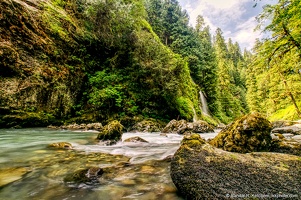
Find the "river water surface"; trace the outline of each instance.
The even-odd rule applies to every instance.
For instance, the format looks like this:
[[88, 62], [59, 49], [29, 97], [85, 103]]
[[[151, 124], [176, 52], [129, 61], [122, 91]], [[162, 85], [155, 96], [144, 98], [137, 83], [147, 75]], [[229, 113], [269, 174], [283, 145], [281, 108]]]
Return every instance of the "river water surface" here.
[[[32, 129], [0, 129], [0, 200], [28, 199], [63, 200], [73, 199], [98, 200], [138, 199], [147, 200], [155, 199], [178, 200], [182, 199], [177, 193], [177, 191], [171, 180], [169, 168], [170, 163], [164, 159], [173, 154], [178, 149], [183, 136], [176, 134], [167, 134], [163, 136], [158, 133], [124, 133], [122, 141], [112, 146], [103, 146], [95, 140], [97, 133], [90, 131], [86, 132], [61, 130], [54, 130], [43, 128], [36, 128]], [[75, 183], [64, 182], [64, 178], [70, 174], [82, 169], [92, 168], [93, 167], [109, 169], [109, 173], [102, 175], [95, 184]], [[46, 146], [55, 142], [68, 142], [72, 144], [75, 149], [69, 150], [58, 150], [50, 149]], [[139, 136], [149, 142], [145, 143], [122, 142], [126, 139], [135, 136]], [[206, 139], [214, 137], [216, 133], [201, 134]]]

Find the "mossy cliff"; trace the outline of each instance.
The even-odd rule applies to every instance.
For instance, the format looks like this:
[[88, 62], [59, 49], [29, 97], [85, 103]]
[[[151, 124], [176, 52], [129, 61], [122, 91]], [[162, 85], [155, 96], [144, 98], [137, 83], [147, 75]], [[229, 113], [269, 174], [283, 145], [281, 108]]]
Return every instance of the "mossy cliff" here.
[[[14, 126], [20, 124], [24, 126], [35, 126], [53, 123], [61, 123], [70, 118], [75, 118], [79, 121], [88, 118], [94, 120], [106, 120], [114, 118], [132, 117], [138, 115], [160, 119], [170, 119], [179, 117], [190, 120], [196, 115], [201, 115], [198, 105], [198, 89], [191, 79], [189, 69], [185, 60], [162, 44], [146, 20], [145, 10], [142, 1], [108, 1], [70, 0], [65, 1], [57, 0], [2, 0], [0, 4], [0, 67], [0, 107], [4, 112], [0, 113], [0, 127]], [[29, 112], [38, 116], [34, 125], [25, 119]], [[22, 122], [15, 122], [17, 118]]]

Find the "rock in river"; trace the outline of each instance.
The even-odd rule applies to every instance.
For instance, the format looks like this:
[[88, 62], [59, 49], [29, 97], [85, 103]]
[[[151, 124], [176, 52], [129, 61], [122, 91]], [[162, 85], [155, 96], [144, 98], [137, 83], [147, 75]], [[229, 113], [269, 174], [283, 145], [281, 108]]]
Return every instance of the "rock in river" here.
[[53, 143], [48, 145], [48, 147], [58, 149], [72, 149], [73, 148], [71, 144], [67, 142], [56, 142], [58, 143]]
[[179, 134], [182, 134], [186, 132], [201, 133], [215, 132], [212, 126], [210, 125], [205, 121], [200, 120], [195, 122], [187, 122], [186, 120], [182, 120], [176, 121], [178, 120], [171, 120], [162, 131], [162, 133], [173, 133], [175, 132]]
[[231, 124], [221, 131], [214, 139], [210, 141], [210, 144], [216, 147], [221, 148], [224, 150], [234, 152], [245, 153], [259, 151], [267, 151], [270, 149], [271, 143], [272, 138], [270, 133], [272, 128], [270, 122], [266, 119], [257, 114], [250, 114], [242, 117]]
[[253, 195], [267, 195], [268, 199], [275, 199], [272, 195], [289, 195], [293, 199], [297, 199], [301, 197], [301, 157], [297, 156], [277, 153], [261, 152], [244, 154], [229, 152], [216, 148], [206, 143], [201, 139], [199, 135], [195, 134], [191, 136], [186, 136], [183, 141], [180, 147], [175, 154], [171, 162], [171, 176], [174, 183], [182, 195], [186, 199], [225, 199], [241, 197], [240, 199], [262, 199]]
[[123, 125], [121, 125], [119, 121], [115, 120], [104, 126], [104, 127], [102, 131], [98, 134], [97, 139], [98, 139], [104, 142], [108, 145], [112, 145], [119, 141], [121, 141], [122, 133], [123, 135], [122, 129], [123, 131]]

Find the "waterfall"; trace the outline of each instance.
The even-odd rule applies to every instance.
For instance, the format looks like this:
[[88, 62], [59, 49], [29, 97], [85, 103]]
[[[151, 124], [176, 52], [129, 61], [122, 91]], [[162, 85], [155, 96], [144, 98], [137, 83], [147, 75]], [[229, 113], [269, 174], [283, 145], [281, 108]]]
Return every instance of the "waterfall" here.
[[203, 93], [202, 92], [202, 91], [199, 92], [201, 104], [200, 109], [202, 110], [203, 114], [207, 115], [211, 115], [209, 113], [208, 104], [207, 106], [207, 101]]
[[198, 120], [196, 112], [193, 106], [192, 105], [192, 109], [194, 114], [193, 118], [193, 122], [196, 122]]

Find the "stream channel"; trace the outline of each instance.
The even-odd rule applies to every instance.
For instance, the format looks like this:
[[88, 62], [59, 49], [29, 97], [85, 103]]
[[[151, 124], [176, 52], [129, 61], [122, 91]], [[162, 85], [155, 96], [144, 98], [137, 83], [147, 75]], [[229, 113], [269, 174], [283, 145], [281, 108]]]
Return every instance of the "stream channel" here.
[[[176, 134], [167, 134], [163, 136], [158, 133], [123, 133], [122, 141], [112, 146], [103, 146], [95, 140], [98, 132], [88, 131], [55, 130], [44, 128], [30, 128], [28, 129], [0, 129], [0, 200], [15, 200], [19, 199], [30, 200], [70, 200], [68, 199], [103, 200], [134, 199], [149, 200], [154, 199], [179, 200], [183, 199], [177, 193], [177, 191], [170, 177], [170, 163], [167, 158], [174, 154], [179, 147], [183, 136]], [[64, 181], [65, 177], [77, 171], [91, 168], [102, 168], [107, 169], [105, 173], [97, 179], [97, 182], [91, 183], [77, 183]], [[56, 142], [70, 142], [74, 148], [71, 150], [48, 149], [48, 145]], [[136, 142], [123, 142], [125, 139], [136, 136], [145, 139], [148, 143]], [[201, 135], [204, 139], [212, 138], [218, 133], [206, 133]]]

